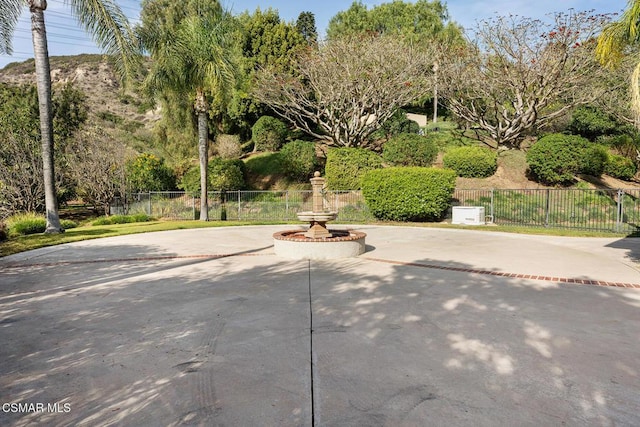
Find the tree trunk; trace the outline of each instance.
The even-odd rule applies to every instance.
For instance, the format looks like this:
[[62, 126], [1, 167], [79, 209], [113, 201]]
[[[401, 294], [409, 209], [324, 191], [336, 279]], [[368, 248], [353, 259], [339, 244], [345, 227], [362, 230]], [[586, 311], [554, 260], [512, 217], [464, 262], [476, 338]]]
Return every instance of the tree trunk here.
[[40, 120], [45, 198], [46, 220], [46, 233], [60, 233], [64, 231], [61, 226], [59, 216], [55, 185], [53, 127], [50, 67], [44, 18], [44, 11], [47, 6], [46, 0], [29, 0], [31, 16], [32, 40], [33, 42]]
[[198, 141], [200, 168], [200, 184], [201, 190], [200, 221], [209, 221], [208, 212], [208, 186], [207, 182], [208, 158], [208, 119], [207, 114], [208, 110], [208, 106], [206, 98], [202, 90], [197, 89], [195, 108], [198, 118]]

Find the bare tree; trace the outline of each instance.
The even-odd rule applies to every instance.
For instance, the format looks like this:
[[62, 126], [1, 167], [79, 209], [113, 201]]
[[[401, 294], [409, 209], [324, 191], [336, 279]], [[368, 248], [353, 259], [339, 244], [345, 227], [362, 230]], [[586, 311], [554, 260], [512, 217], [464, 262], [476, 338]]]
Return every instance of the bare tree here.
[[85, 202], [93, 204], [94, 207], [103, 209], [105, 215], [109, 215], [110, 203], [116, 195], [126, 193], [126, 161], [134, 155], [122, 144], [117, 141], [112, 140], [99, 129], [95, 128], [88, 130], [82, 130], [69, 146], [67, 153], [70, 171], [78, 186], [78, 192]]
[[39, 141], [33, 136], [14, 131], [4, 130], [0, 135], [2, 146], [0, 153], [0, 217], [23, 211], [35, 212], [44, 208], [44, 186], [41, 178], [42, 174], [42, 160], [39, 148]]
[[595, 16], [585, 12], [571, 12], [566, 14], [555, 14], [552, 23], [518, 17], [498, 17], [492, 20], [479, 22], [476, 29], [474, 40], [465, 47], [455, 47], [445, 53], [441, 59], [439, 89], [449, 109], [457, 116], [476, 128], [486, 132], [490, 145], [503, 145], [518, 147], [525, 132], [540, 127], [566, 113], [576, 106], [593, 101], [601, 95], [604, 87], [590, 84], [604, 72], [595, 59], [594, 52], [596, 35], [608, 19], [604, 14]]
[[311, 49], [298, 58], [296, 65], [297, 77], [264, 69], [259, 76], [255, 96], [300, 130], [336, 146], [361, 147], [368, 145], [367, 137], [376, 130], [401, 107], [417, 99], [430, 89], [432, 83], [425, 71], [431, 68], [426, 64], [427, 52], [410, 46], [399, 37], [361, 35], [333, 40], [319, 46], [318, 50]]

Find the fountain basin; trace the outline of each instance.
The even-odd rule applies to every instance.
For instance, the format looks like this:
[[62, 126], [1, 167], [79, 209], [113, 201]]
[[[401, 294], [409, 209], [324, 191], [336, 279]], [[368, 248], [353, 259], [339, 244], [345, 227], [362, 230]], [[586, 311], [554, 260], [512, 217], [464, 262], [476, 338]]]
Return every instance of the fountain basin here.
[[337, 216], [337, 212], [300, 212], [296, 214], [300, 221], [317, 222], [326, 222], [334, 220]]
[[287, 230], [279, 232], [273, 234], [275, 253], [280, 256], [292, 259], [333, 259], [355, 257], [360, 255], [365, 252], [365, 240], [366, 234], [362, 232], [350, 230], [329, 230], [331, 237], [311, 238], [305, 236], [305, 231], [301, 230]]

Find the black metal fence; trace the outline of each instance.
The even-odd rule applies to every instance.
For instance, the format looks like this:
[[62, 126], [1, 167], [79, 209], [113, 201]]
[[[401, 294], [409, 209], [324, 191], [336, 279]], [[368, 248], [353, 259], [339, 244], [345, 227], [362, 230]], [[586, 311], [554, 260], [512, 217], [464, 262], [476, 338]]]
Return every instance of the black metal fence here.
[[636, 232], [640, 226], [640, 190], [628, 189], [525, 189], [513, 190], [495, 189], [491, 190], [455, 190], [452, 202], [452, 206], [483, 206], [489, 220], [497, 224], [586, 229], [600, 231], [625, 232]]
[[[628, 189], [490, 189], [486, 190], [454, 190], [451, 206], [484, 206], [488, 222], [504, 225], [515, 225], [582, 229], [628, 233], [640, 231], [640, 190]], [[229, 192], [209, 192], [209, 219], [216, 220], [296, 221], [296, 212], [311, 210], [311, 191], [227, 191]], [[112, 213], [143, 213], [160, 218], [189, 220], [199, 218], [200, 199], [183, 192], [149, 192], [133, 194], [124, 199], [116, 199], [112, 206]], [[326, 208], [338, 212], [337, 222], [366, 222], [374, 220], [360, 191], [328, 191], [324, 193]]]

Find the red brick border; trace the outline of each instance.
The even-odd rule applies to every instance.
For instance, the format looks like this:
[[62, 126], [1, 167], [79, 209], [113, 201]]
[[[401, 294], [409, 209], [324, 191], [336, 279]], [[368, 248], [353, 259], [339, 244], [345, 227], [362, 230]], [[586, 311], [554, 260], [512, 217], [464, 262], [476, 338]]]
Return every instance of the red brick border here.
[[[525, 279], [554, 282], [562, 284], [571, 284], [640, 289], [640, 284], [602, 281], [597, 280], [574, 278], [567, 278], [525, 274], [514, 273], [467, 268], [412, 262], [407, 262], [360, 256], [359, 258], [371, 261], [399, 265], [433, 269], [448, 271], [452, 271], [512, 278]], [[258, 256], [273, 255], [270, 253], [230, 253], [228, 254], [175, 255], [151, 257], [139, 257], [73, 261], [48, 262], [29, 264], [11, 264], [2, 267], [7, 269], [12, 268], [45, 267], [69, 265], [126, 262], [139, 262], [184, 259], [216, 259], [239, 256]]]
[[563, 284], [574, 284], [613, 287], [640, 289], [640, 284], [613, 282], [586, 279], [553, 277], [549, 276], [533, 275], [483, 270], [477, 269], [445, 266], [441, 265], [398, 261], [361, 256], [359, 257], [371, 261], [400, 265], [459, 272], [498, 276], [503, 277], [555, 282]]

